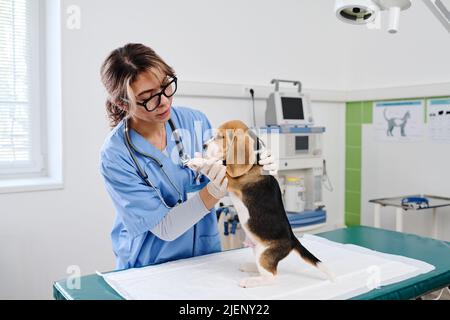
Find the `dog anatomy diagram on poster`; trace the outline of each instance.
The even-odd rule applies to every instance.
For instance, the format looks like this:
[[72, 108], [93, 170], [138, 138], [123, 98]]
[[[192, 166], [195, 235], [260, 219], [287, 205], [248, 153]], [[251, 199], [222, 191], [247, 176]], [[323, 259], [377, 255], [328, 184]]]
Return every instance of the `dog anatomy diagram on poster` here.
[[427, 109], [427, 115], [428, 135], [429, 139], [433, 142], [446, 143], [450, 143], [450, 98], [446, 98], [444, 99], [434, 99], [428, 100]]
[[379, 102], [374, 103], [373, 112], [373, 123], [376, 136], [379, 141], [407, 142], [420, 141], [424, 138], [424, 100], [413, 100], [411, 101], [401, 101]]

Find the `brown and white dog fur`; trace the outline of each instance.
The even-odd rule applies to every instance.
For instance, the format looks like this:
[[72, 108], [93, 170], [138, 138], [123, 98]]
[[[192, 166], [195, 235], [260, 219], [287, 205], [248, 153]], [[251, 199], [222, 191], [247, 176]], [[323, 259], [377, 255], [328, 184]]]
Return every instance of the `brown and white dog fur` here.
[[259, 272], [259, 276], [245, 278], [241, 280], [240, 286], [247, 288], [268, 285], [272, 283], [276, 276], [278, 263], [288, 255], [293, 250], [297, 253], [307, 262], [321, 270], [333, 281], [333, 276], [316, 257], [303, 246], [294, 234], [287, 218], [283, 204], [281, 192], [277, 181], [273, 176], [262, 174], [262, 167], [256, 164], [256, 157], [254, 145], [254, 140], [248, 133], [248, 128], [242, 121], [229, 121], [220, 126], [216, 135], [205, 147], [206, 157], [226, 160], [226, 169], [228, 181], [228, 190], [233, 204], [238, 214], [240, 223], [244, 230], [247, 238], [254, 244], [253, 248], [256, 259], [256, 264], [250, 264], [242, 265], [240, 270], [246, 272]]

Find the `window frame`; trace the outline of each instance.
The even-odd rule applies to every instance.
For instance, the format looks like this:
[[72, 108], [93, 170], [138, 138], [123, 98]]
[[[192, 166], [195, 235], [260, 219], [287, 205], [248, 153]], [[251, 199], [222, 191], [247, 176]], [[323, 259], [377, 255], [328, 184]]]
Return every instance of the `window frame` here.
[[31, 164], [25, 165], [16, 164], [15, 166], [0, 166], [0, 194], [35, 191], [56, 190], [64, 188], [63, 176], [62, 119], [62, 106], [61, 47], [62, 43], [61, 38], [62, 31], [61, 18], [61, 0], [28, 0], [30, 6], [32, 18], [30, 19], [32, 28], [30, 36], [31, 52], [30, 91], [30, 126]]
[[[41, 41], [40, 37], [44, 34], [42, 29], [42, 5], [41, 1], [31, 1], [27, 0], [27, 20], [30, 30], [29, 35], [30, 65], [28, 70], [30, 85], [29, 83], [28, 101], [30, 126], [29, 131], [30, 153], [30, 157], [29, 161], [15, 161], [11, 164], [2, 164], [0, 161], [0, 179], [11, 178], [20, 178], [34, 176], [42, 176], [45, 172], [45, 164], [43, 160], [43, 146], [42, 121], [41, 121], [45, 106], [42, 94], [45, 89], [45, 81], [42, 81], [43, 70], [42, 51]], [[10, 102], [20, 104], [20, 102], [12, 101]]]

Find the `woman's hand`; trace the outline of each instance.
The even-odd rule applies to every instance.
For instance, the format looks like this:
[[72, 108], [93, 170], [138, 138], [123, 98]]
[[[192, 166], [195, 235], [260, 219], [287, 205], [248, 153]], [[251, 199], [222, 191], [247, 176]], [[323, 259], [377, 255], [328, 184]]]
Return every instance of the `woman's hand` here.
[[224, 197], [227, 193], [228, 180], [226, 176], [226, 167], [219, 161], [217, 161], [212, 164], [207, 173], [203, 173], [211, 180], [206, 187], [209, 193], [215, 198], [219, 200]]
[[207, 159], [201, 158], [201, 156], [196, 154], [197, 157], [192, 159], [187, 165], [193, 170], [201, 173], [207, 177], [210, 181], [205, 188], [199, 193], [206, 207], [209, 209], [213, 207], [217, 201], [224, 197], [227, 193], [228, 180], [226, 176], [226, 167], [222, 163], [222, 162], [216, 159]]
[[258, 164], [263, 166], [263, 170], [268, 171], [269, 171], [269, 174], [273, 176], [277, 175], [278, 171], [278, 164], [275, 160], [269, 149], [263, 149], [260, 153], [260, 160]]

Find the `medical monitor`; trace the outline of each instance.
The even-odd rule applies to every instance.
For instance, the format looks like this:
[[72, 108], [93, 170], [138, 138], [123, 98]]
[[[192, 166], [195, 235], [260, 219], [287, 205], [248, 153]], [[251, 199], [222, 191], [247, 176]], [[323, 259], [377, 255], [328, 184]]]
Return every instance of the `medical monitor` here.
[[310, 100], [306, 94], [296, 93], [290, 93], [274, 92], [269, 97], [267, 102], [266, 117], [266, 125], [271, 126], [284, 126], [288, 125], [305, 126], [313, 126], [313, 119], [311, 111]]

